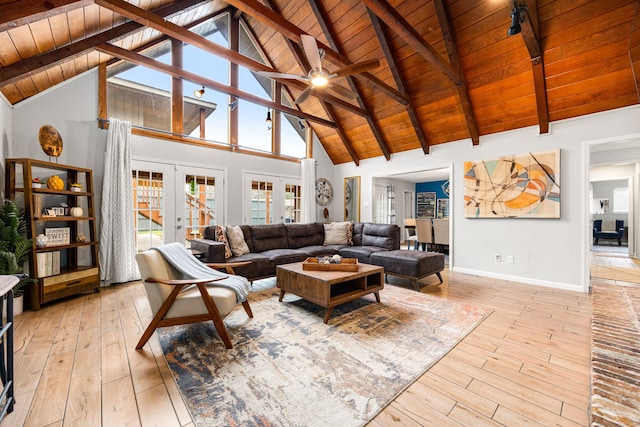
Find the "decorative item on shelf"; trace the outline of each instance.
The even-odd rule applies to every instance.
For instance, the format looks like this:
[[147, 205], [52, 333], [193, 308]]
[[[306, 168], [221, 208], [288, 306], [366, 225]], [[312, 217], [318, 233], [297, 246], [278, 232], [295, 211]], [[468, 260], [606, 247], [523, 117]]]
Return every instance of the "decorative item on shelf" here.
[[48, 240], [47, 236], [43, 234], [38, 234], [36, 237], [36, 246], [39, 248], [43, 248], [47, 246]]
[[41, 188], [42, 184], [40, 181], [40, 178], [37, 177], [32, 179], [32, 185], [31, 183], [32, 188]]
[[86, 241], [86, 237], [85, 234], [81, 233], [79, 233], [76, 238], [77, 243], [84, 243]]
[[49, 156], [56, 157], [56, 161], [57, 163], [57, 158], [61, 153], [63, 148], [63, 144], [62, 139], [60, 135], [56, 129], [52, 126], [47, 124], [48, 125], [44, 125], [40, 128], [38, 136], [40, 144], [44, 152]]
[[44, 218], [52, 217], [56, 217], [56, 214], [54, 210], [50, 208], [44, 208], [42, 211], [41, 217]]
[[54, 216], [65, 216], [65, 208], [61, 206], [56, 206], [49, 208], [49, 209], [54, 212]]
[[83, 215], [83, 209], [80, 207], [73, 207], [70, 209], [70, 213], [72, 217], [82, 217]]
[[47, 188], [54, 190], [63, 190], [64, 188], [64, 183], [62, 179], [58, 176], [54, 175], [47, 180]]
[[82, 184], [78, 183], [71, 183], [70, 186], [70, 190], [74, 192], [78, 192], [82, 191]]

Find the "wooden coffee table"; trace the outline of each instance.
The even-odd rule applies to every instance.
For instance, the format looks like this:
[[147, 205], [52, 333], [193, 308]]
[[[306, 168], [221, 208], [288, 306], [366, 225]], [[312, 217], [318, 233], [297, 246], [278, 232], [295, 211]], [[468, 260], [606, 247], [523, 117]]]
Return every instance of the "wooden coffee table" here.
[[287, 291], [327, 309], [324, 319], [324, 324], [328, 323], [333, 307], [354, 300], [370, 293], [374, 293], [377, 302], [380, 302], [379, 291], [384, 288], [384, 269], [378, 266], [363, 264], [358, 264], [358, 272], [334, 271], [325, 271], [303, 270], [301, 262], [277, 266], [276, 275], [276, 286], [281, 290], [279, 300], [280, 302]]

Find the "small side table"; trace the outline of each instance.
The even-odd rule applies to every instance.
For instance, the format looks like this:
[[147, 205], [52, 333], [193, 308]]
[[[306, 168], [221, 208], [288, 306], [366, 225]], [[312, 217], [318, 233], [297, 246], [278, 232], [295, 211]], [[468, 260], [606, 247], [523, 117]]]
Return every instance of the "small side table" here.
[[[11, 275], [0, 275], [0, 338], [2, 342], [2, 347], [0, 347], [0, 377], [4, 386], [1, 392], [1, 396], [5, 396], [4, 403], [0, 408], [0, 423], [6, 414], [13, 412], [15, 395], [14, 386], [14, 346], [13, 299], [14, 295], [13, 288], [19, 281], [18, 277]], [[5, 323], [3, 322], [2, 301], [6, 301], [6, 306], [7, 310]]]

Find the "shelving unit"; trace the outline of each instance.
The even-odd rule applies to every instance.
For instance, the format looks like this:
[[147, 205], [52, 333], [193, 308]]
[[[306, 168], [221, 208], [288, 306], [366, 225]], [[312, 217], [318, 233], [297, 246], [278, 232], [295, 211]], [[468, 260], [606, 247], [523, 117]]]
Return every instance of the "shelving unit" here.
[[[34, 239], [32, 252], [29, 262], [29, 275], [39, 280], [29, 288], [30, 309], [39, 310], [42, 304], [82, 292], [99, 290], [100, 280], [98, 261], [98, 244], [96, 232], [92, 170], [61, 164], [23, 158], [6, 160], [6, 197], [16, 201], [17, 205], [23, 207], [30, 224], [28, 236]], [[55, 228], [68, 229], [69, 241], [61, 244], [36, 247], [36, 236]], [[65, 184], [62, 190], [46, 188], [47, 179], [54, 175], [59, 176]], [[41, 209], [54, 207], [63, 211], [63, 215], [43, 216]], [[71, 216], [61, 204], [66, 204], [69, 210], [73, 207], [81, 207], [83, 212], [81, 216]], [[46, 258], [50, 253], [53, 264], [50, 273], [45, 263], [38, 266], [38, 258]], [[77, 192], [69, 190], [71, 182], [82, 183], [82, 191]], [[40, 178], [43, 188], [31, 188], [33, 178]], [[83, 234], [85, 239], [80, 238]]]

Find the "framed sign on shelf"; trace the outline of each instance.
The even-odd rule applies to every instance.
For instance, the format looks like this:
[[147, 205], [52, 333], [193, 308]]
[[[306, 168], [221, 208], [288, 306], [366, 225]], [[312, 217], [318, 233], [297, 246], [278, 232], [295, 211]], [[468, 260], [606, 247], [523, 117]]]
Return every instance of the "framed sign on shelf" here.
[[70, 227], [60, 227], [56, 228], [45, 228], [45, 234], [47, 238], [47, 246], [66, 245], [70, 245]]
[[436, 192], [417, 192], [417, 218], [435, 218], [436, 210]]

